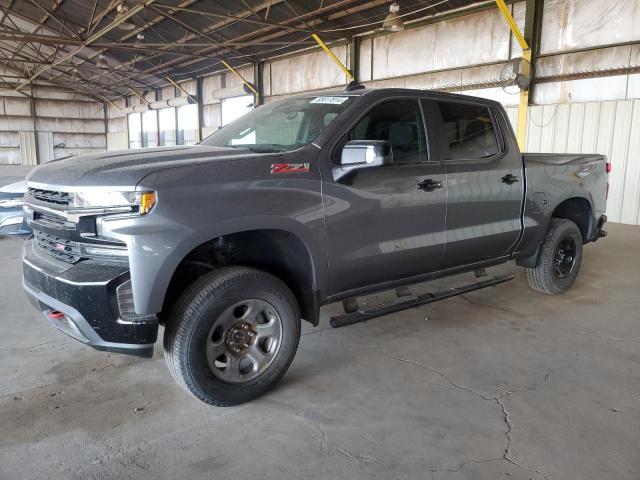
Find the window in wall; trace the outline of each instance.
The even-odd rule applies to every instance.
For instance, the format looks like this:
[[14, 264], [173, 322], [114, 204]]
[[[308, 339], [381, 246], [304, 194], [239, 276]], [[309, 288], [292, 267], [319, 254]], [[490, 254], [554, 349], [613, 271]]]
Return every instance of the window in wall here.
[[165, 108], [160, 110], [159, 111], [159, 137], [160, 145], [165, 146], [172, 146], [176, 145], [176, 112], [175, 108]]
[[158, 146], [158, 117], [157, 110], [150, 110], [142, 113], [142, 139], [144, 147], [154, 147]]
[[129, 149], [137, 149], [142, 148], [142, 134], [141, 113], [133, 113], [128, 115], [128, 122], [129, 144]]
[[254, 99], [253, 95], [246, 95], [242, 96], [224, 99], [221, 101], [221, 108], [222, 126], [226, 125], [252, 110], [254, 106]]
[[492, 118], [489, 108], [485, 106], [454, 102], [438, 102], [443, 122], [444, 133], [447, 139], [448, 152], [442, 152], [443, 160], [480, 159], [490, 157], [496, 154], [500, 151]]
[[385, 102], [375, 107], [363, 117], [348, 135], [348, 140], [386, 140], [391, 144], [394, 163], [411, 163], [427, 160], [425, 134], [425, 130], [419, 105], [417, 99], [399, 99]]
[[178, 107], [178, 144], [183, 145], [192, 145], [198, 142], [198, 108], [197, 104], [189, 104]]

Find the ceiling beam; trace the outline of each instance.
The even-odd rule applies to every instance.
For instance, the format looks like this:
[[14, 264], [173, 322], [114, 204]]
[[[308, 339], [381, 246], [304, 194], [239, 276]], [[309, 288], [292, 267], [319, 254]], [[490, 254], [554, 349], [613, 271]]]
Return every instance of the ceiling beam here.
[[[285, 3], [285, 0], [267, 0], [262, 3], [254, 7], [252, 11], [245, 10], [235, 15], [241, 17], [252, 15], [256, 12], [262, 11], [281, 3]], [[225, 19], [218, 22], [204, 30], [207, 33], [213, 33], [223, 28], [236, 22], [236, 20]], [[217, 58], [208, 51], [201, 55], [200, 56], [197, 51], [193, 57], [210, 58]], [[186, 36], [184, 40], [175, 42], [178, 44], [184, 43], [197, 38], [196, 34]], [[159, 51], [157, 54], [147, 58], [146, 60], [151, 61], [164, 53]], [[130, 65], [134, 63], [135, 59], [120, 63], [124, 66]], [[196, 2], [189, 0], [177, 5], [180, 7], [185, 7], [185, 3], [191, 4]], [[216, 50], [215, 46], [212, 50]], [[224, 51], [218, 53], [225, 53]], [[173, 13], [171, 10], [169, 13]]]
[[92, 14], [94, 15], [89, 24], [88, 34], [91, 34], [94, 30], [99, 25], [103, 18], [111, 12], [116, 6], [118, 0], [110, 0], [110, 1], [106, 8], [99, 13], [97, 17], [95, 16], [95, 12]]
[[[173, 15], [169, 15], [153, 5], [149, 8], [157, 12], [168, 20], [170, 20], [176, 23], [192, 33], [197, 35], [202, 36], [210, 40], [210, 43], [223, 47], [221, 43], [206, 32], [201, 32], [197, 29], [184, 22]], [[226, 47], [235, 53], [239, 54], [240, 52], [231, 48], [232, 47]], [[175, 9], [179, 9], [179, 7], [175, 7]]]
[[64, 36], [34, 34], [12, 31], [2, 30], [0, 33], [0, 39], [15, 41], [22, 41], [45, 44], [48, 45], [81, 45], [83, 40]]
[[229, 14], [216, 13], [188, 8], [173, 7], [169, 5], [157, 4], [155, 9], [172, 9], [196, 15], [215, 18], [224, 18], [237, 21], [265, 27], [266, 26], [284, 29], [288, 31], [297, 31], [311, 34], [315, 32], [311, 29], [307, 28], [301, 28], [293, 26], [271, 22], [264, 20], [255, 20], [248, 17], [242, 17]]
[[[309, 29], [318, 23], [317, 18], [318, 15], [329, 14], [341, 18], [337, 15], [348, 15], [345, 9], [354, 4], [358, 0], [342, 0], [330, 5], [322, 6], [315, 10], [308, 12], [278, 24], [281, 27], [268, 26], [234, 38], [229, 41], [247, 41], [251, 39], [258, 38], [263, 41], [271, 40], [277, 38], [290, 34], [291, 32], [282, 29], [282, 25], [296, 24], [300, 28]], [[180, 61], [180, 59], [175, 59], [164, 63], [151, 69], [145, 70], [145, 73], [153, 73], [162, 72], [164, 69], [172, 67], [174, 68], [187, 66], [198, 62], [193, 60]], [[369, 8], [373, 8], [385, 3], [388, 0], [374, 0], [364, 5], [369, 5]], [[193, 52], [197, 54], [208, 54], [216, 49], [210, 47]], [[265, 37], [260, 36], [268, 33]]]
[[29, 2], [36, 6], [40, 10], [44, 13], [44, 19], [39, 22], [43, 27], [47, 19], [51, 19], [55, 22], [61, 26], [61, 28], [67, 30], [74, 38], [79, 38], [79, 34], [69, 27], [67, 26], [66, 21], [62, 21], [53, 13], [57, 8], [46, 10], [37, 0], [29, 0]]
[[[162, 16], [158, 16], [147, 22], [141, 27], [139, 27], [128, 33], [122, 36], [119, 40], [121, 42], [125, 41], [151, 28], [161, 22], [166, 20], [166, 18]], [[107, 8], [101, 12], [100, 16], [95, 21], [89, 32], [93, 31], [104, 17], [116, 6], [118, 0], [111, 0], [111, 1]], [[114, 70], [119, 70], [121, 66], [134, 65], [138, 58], [136, 55], [132, 60], [114, 67]], [[100, 50], [89, 56], [88, 59], [83, 59], [82, 63], [90, 60], [102, 53], [108, 52], [108, 49], [100, 49]], [[188, 6], [195, 3], [200, 0], [183, 0], [178, 6], [183, 7]], [[170, 14], [175, 13], [170, 10]]]
[[38, 70], [26, 80], [20, 83], [16, 89], [17, 91], [34, 80], [43, 73], [47, 71], [52, 67], [60, 64], [79, 53], [83, 48], [89, 45], [105, 35], [122, 23], [126, 21], [133, 16], [154, 2], [156, 0], [144, 0], [143, 2], [136, 5], [123, 14], [119, 16], [110, 23], [92, 35], [84, 41], [82, 45], [63, 56], [53, 62], [51, 66], [43, 67]]
[[[73, 69], [88, 69], [92, 75], [96, 70], [100, 72], [96, 77], [100, 83], [104, 75], [112, 75], [111, 71], [97, 66], [91, 61], [84, 59], [79, 63], [73, 63], [73, 58], [69, 58], [69, 63], [62, 63], [51, 69], [60, 75], [50, 76], [53, 78], [60, 78], [63, 76], [73, 76]], [[54, 36], [46, 36], [20, 33], [19, 31], [0, 31], [0, 40], [18, 41], [24, 39], [29, 40], [37, 38], [46, 43], [53, 39], [54, 43], [59, 43]], [[144, 88], [149, 88], [149, 84], [139, 78], [146, 75], [138, 71], [126, 69], [120, 69], [119, 73], [126, 73], [130, 80], [139, 84]], [[8, 60], [15, 60], [22, 63], [37, 64], [29, 61], [33, 59], [15, 50], [10, 52], [11, 58]], [[74, 45], [82, 44], [81, 40], [72, 39], [65, 37], [60, 37], [60, 41]], [[45, 56], [43, 56], [40, 65], [44, 65], [53, 66], [53, 60], [55, 60], [55, 50], [54, 53], [54, 58], [50, 60]], [[35, 50], [32, 58], [40, 59]], [[107, 81], [113, 83], [113, 79]], [[154, 76], [152, 80], [157, 80]]]

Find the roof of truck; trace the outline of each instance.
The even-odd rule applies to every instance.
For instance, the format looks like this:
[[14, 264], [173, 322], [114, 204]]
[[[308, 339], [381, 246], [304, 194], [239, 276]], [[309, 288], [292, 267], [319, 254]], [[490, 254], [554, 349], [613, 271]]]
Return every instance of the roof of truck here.
[[485, 103], [499, 104], [500, 103], [490, 99], [456, 93], [444, 92], [424, 89], [390, 88], [367, 88], [363, 86], [362, 88], [338, 90], [334, 89], [311, 92], [306, 92], [300, 96], [356, 96], [358, 97], [373, 93], [380, 93], [391, 94], [400, 93], [421, 95], [428, 94], [428, 95], [445, 99], [460, 100], [481, 101]]

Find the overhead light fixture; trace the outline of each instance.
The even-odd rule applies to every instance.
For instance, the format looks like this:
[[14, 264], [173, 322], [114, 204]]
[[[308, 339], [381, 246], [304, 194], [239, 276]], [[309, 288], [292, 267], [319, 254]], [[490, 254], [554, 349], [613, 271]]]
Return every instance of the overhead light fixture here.
[[136, 39], [139, 41], [144, 41], [145, 37], [144, 33], [140, 32], [138, 34], [137, 32]]
[[390, 6], [390, 12], [385, 18], [383, 22], [382, 29], [387, 31], [394, 32], [400, 31], [404, 30], [404, 24], [402, 20], [398, 14], [400, 8], [398, 2], [393, 2]]
[[[116, 22], [130, 10], [126, 2], [122, 2], [116, 7], [117, 13], [115, 20]], [[130, 22], [125, 20], [118, 24], [118, 28], [125, 31], [130, 31], [136, 29], [136, 25]]]
[[103, 54], [99, 54], [96, 62], [96, 66], [99, 68], [107, 69], [109, 66], [105, 59]]

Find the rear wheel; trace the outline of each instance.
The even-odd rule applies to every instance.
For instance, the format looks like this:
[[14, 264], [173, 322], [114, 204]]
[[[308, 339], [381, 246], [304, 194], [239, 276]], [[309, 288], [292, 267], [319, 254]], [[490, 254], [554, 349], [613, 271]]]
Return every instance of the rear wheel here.
[[576, 224], [570, 220], [553, 218], [551, 224], [544, 241], [536, 267], [527, 269], [527, 276], [530, 287], [540, 292], [548, 294], [560, 294], [569, 289], [578, 275], [581, 263], [583, 245], [581, 233]]
[[262, 395], [274, 386], [287, 370], [296, 352], [300, 334], [300, 318], [297, 303], [288, 287], [277, 278], [263, 271], [242, 267], [225, 267], [205, 275], [186, 290], [175, 305], [164, 338], [165, 359], [173, 376], [182, 387], [197, 398], [212, 405], [223, 406], [237, 405]]

